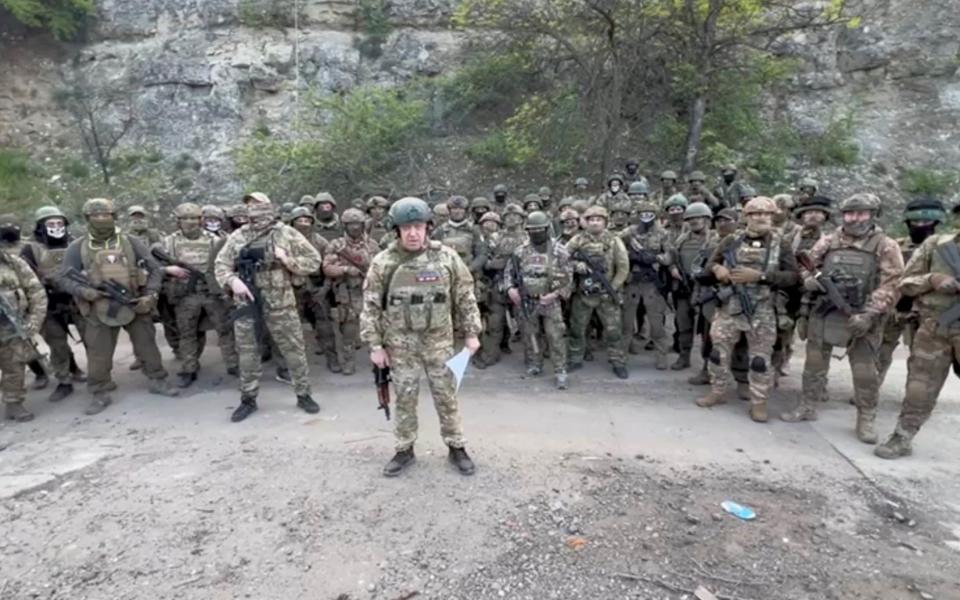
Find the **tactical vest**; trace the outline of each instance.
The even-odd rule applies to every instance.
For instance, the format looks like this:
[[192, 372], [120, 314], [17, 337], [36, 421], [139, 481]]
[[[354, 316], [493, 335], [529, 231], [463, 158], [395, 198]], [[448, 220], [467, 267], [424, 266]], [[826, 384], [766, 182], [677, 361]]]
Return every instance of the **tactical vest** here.
[[418, 333], [448, 330], [452, 328], [450, 293], [451, 282], [443, 261], [441, 247], [438, 242], [432, 242], [427, 250], [408, 260], [397, 265], [390, 278], [385, 296], [385, 305], [386, 329], [395, 333], [406, 332]]
[[[958, 299], [957, 294], [944, 294], [933, 290], [928, 293], [918, 296], [915, 300], [915, 304], [925, 312], [935, 317], [955, 304]], [[934, 249], [930, 257], [929, 273], [940, 273], [956, 277], [957, 275], [941, 256], [937, 248], [944, 245], [958, 242], [958, 234], [940, 234]]]
[[[5, 305], [21, 318], [23, 317], [27, 303], [27, 297], [22, 288], [17, 272], [8, 262], [12, 260], [4, 256], [0, 258], [0, 297]], [[0, 325], [0, 343], [5, 343], [17, 337], [12, 325], [7, 324], [4, 318], [4, 323]]]
[[343, 232], [339, 218], [336, 217], [328, 223], [324, 223], [318, 220], [315, 222], [315, 229], [318, 235], [319, 235], [329, 242], [342, 236]]
[[[840, 246], [840, 234], [835, 236], [824, 258], [821, 270], [822, 276], [831, 278], [849, 305], [856, 310], [862, 309], [870, 295], [877, 287], [879, 278], [877, 252], [884, 235], [876, 231], [860, 248], [849, 246]], [[821, 309], [829, 309], [832, 304], [827, 296], [820, 296], [819, 303]]]
[[704, 231], [702, 235], [698, 235], [688, 231], [678, 238], [676, 250], [679, 261], [679, 266], [682, 272], [690, 276], [696, 276], [695, 272], [700, 266], [706, 256], [706, 250], [710, 243], [712, 235], [711, 231]]
[[[770, 232], [768, 240], [748, 238], [745, 234], [738, 235], [735, 239], [736, 248], [734, 252], [737, 267], [754, 269], [763, 273], [769, 273], [779, 267], [781, 238], [779, 232]], [[769, 300], [772, 295], [771, 286], [759, 283], [741, 284], [749, 296], [754, 307]], [[738, 315], [744, 312], [737, 294], [733, 294], [726, 300], [725, 307], [729, 315]], [[734, 265], [725, 265], [730, 269]]]
[[[210, 290], [212, 267], [212, 262], [215, 257], [214, 248], [218, 241], [217, 235], [211, 233], [201, 232], [200, 236], [192, 241], [180, 233], [173, 235], [170, 239], [170, 254], [176, 259], [205, 274], [204, 278], [198, 283], [195, 293], [204, 294]], [[174, 296], [186, 294], [188, 282], [178, 279], [174, 279]]]
[[549, 241], [545, 253], [537, 252], [532, 246], [526, 246], [520, 255], [520, 269], [524, 286], [528, 294], [533, 298], [538, 298], [546, 294], [550, 293], [555, 264], [554, 257], [555, 246], [553, 241]]
[[473, 247], [475, 236], [472, 226], [467, 220], [460, 223], [455, 223], [449, 220], [443, 227], [443, 237], [440, 241], [457, 252], [461, 259], [469, 266], [473, 260]]
[[795, 255], [801, 252], [806, 252], [810, 250], [822, 236], [822, 231], [818, 228], [813, 235], [805, 235], [806, 228], [800, 227], [792, 233], [792, 239], [791, 246]]
[[[585, 232], [580, 239], [584, 240], [576, 249], [592, 259], [594, 263], [604, 266], [604, 275], [609, 281], [614, 265], [613, 249], [615, 237], [605, 230], [599, 237]], [[580, 292], [586, 296], [604, 295], [607, 291], [598, 278], [587, 275], [577, 274], [577, 286]]]
[[61, 268], [66, 252], [67, 246], [54, 248], [45, 247], [39, 244], [34, 244], [33, 249], [38, 250], [37, 263], [38, 274], [43, 282], [50, 282], [56, 278]]
[[111, 237], [105, 244], [94, 244], [88, 235], [79, 242], [81, 246], [81, 260], [83, 268], [92, 284], [97, 285], [109, 280], [122, 286], [136, 295], [145, 283], [145, 279], [140, 272], [133, 246], [124, 234], [120, 233], [115, 237]]

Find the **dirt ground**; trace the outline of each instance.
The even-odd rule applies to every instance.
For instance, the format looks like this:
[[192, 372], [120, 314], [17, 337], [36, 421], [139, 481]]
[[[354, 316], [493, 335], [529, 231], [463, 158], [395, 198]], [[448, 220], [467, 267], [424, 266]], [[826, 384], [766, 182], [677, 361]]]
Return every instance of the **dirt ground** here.
[[[752, 424], [741, 401], [705, 411], [692, 403], [703, 390], [685, 384], [686, 374], [653, 371], [651, 354], [631, 357], [631, 379], [614, 380], [603, 362], [588, 363], [565, 393], [554, 391], [550, 377], [524, 378], [517, 351], [498, 367], [469, 373], [461, 394], [468, 446], [479, 467], [474, 478], [460, 477], [448, 463], [428, 396], [423, 395], [418, 462], [399, 479], [384, 479], [379, 471], [392, 454], [391, 428], [377, 408], [372, 378], [365, 370], [351, 377], [329, 374], [315, 359], [312, 377], [322, 413], [310, 416], [296, 410], [291, 389], [273, 380], [263, 383], [260, 411], [240, 425], [228, 422], [238, 398], [234, 380], [222, 374], [214, 344], [209, 344], [200, 381], [185, 397], [172, 399], [146, 395], [142, 375], [129, 372], [129, 346], [117, 352], [115, 405], [96, 417], [83, 416], [84, 390], [56, 406], [44, 401], [48, 391], [31, 393], [29, 405], [38, 415], [33, 423], [0, 427], [0, 598], [137, 599], [515, 599], [960, 599], [960, 415], [955, 407], [960, 385], [951, 377], [942, 406], [915, 442], [913, 458], [884, 462], [854, 438], [848, 367], [835, 361], [830, 402], [816, 424]], [[892, 429], [905, 369], [901, 356], [884, 387], [883, 437]], [[800, 354], [773, 400], [774, 413], [787, 406], [799, 389]], [[753, 507], [757, 520], [740, 521], [720, 508], [725, 499]]]

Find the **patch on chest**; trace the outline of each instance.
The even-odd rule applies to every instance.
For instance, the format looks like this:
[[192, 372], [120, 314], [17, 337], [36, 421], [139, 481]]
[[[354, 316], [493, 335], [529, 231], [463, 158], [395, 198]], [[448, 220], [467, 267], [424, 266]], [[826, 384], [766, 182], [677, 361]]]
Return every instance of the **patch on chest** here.
[[547, 263], [545, 255], [532, 255], [528, 257], [527, 262], [531, 264], [541, 265]]
[[109, 264], [118, 264], [121, 260], [119, 255], [113, 253], [104, 255], [105, 262]]
[[433, 283], [437, 282], [441, 280], [441, 274], [436, 271], [420, 271], [415, 274], [415, 279], [417, 283]]

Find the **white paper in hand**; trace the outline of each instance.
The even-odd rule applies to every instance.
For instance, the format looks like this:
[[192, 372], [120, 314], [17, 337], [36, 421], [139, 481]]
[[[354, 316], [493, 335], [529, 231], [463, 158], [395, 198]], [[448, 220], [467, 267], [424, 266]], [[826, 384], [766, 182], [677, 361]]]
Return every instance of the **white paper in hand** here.
[[459, 391], [460, 385], [465, 374], [469, 361], [471, 355], [469, 349], [465, 348], [463, 350], [444, 363], [454, 376], [456, 383], [456, 390]]

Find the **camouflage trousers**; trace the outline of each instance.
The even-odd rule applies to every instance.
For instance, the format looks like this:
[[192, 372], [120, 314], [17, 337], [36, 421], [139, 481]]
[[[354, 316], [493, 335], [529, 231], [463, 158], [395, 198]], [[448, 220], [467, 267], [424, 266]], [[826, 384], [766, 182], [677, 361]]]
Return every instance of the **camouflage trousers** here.
[[360, 341], [359, 336], [359, 317], [362, 310], [362, 298], [358, 294], [352, 303], [348, 304], [341, 303], [331, 310], [334, 324], [336, 353], [341, 367], [345, 372], [349, 373], [355, 370], [355, 354]]
[[606, 295], [588, 297], [578, 292], [573, 295], [571, 309], [571, 325], [568, 351], [570, 364], [583, 363], [586, 346], [587, 329], [594, 314], [598, 316], [603, 327], [603, 340], [607, 350], [608, 361], [613, 366], [625, 366], [625, 352], [622, 342], [622, 310], [618, 302]]
[[336, 339], [340, 331], [335, 331], [329, 297], [329, 288], [321, 287], [315, 289], [308, 286], [295, 287], [295, 296], [301, 317], [311, 325], [318, 348], [325, 356], [329, 365], [338, 360], [336, 349]]
[[654, 342], [656, 353], [665, 354], [670, 350], [665, 325], [666, 314], [668, 310], [665, 299], [653, 283], [632, 283], [624, 286], [621, 323], [622, 337], [622, 352], [626, 351], [637, 330], [642, 326], [642, 322], [638, 323], [637, 318], [638, 307], [642, 304], [648, 323], [650, 339]]
[[698, 309], [694, 304], [692, 296], [674, 293], [675, 313], [674, 320], [679, 352], [683, 354], [689, 355], [692, 349]]
[[167, 293], [161, 293], [158, 300], [157, 306], [157, 310], [166, 342], [179, 359], [180, 353], [179, 347], [181, 334], [177, 324], [177, 320], [175, 306], [175, 302]]
[[[117, 340], [121, 327], [114, 327], [103, 324], [93, 316], [87, 316], [84, 331], [84, 341], [87, 353], [88, 371], [87, 387], [91, 393], [105, 393], [115, 388], [111, 375]], [[122, 327], [130, 337], [135, 355], [143, 364], [143, 372], [149, 379], [156, 380], [165, 378], [168, 374], [163, 367], [161, 356], [155, 339], [156, 331], [151, 315], [138, 315], [130, 323]]]
[[78, 324], [77, 328], [82, 338], [83, 332], [83, 320], [78, 311], [71, 311], [66, 307], [60, 307], [60, 309], [71, 314], [64, 314], [64, 319], [54, 318], [49, 312], [41, 326], [40, 333], [50, 350], [50, 365], [59, 383], [68, 384], [72, 383], [71, 365], [75, 363], [74, 357], [70, 344], [70, 339], [67, 328], [70, 321]]
[[510, 305], [505, 294], [491, 291], [487, 305], [488, 309], [486, 324], [481, 335], [481, 344], [480, 357], [486, 364], [491, 365], [500, 361], [502, 353], [501, 346], [505, 334], [509, 331], [508, 316], [510, 312]]
[[907, 380], [903, 402], [898, 422], [900, 428], [910, 433], [916, 433], [929, 418], [935, 407], [942, 389], [951, 369], [960, 358], [960, 330], [953, 328], [946, 332], [938, 331], [938, 322], [930, 317], [921, 321], [910, 346]]
[[23, 343], [17, 340], [11, 340], [0, 344], [0, 391], [2, 391], [2, 399], [5, 404], [18, 404], [23, 402], [26, 396], [25, 377], [25, 370], [27, 358], [31, 352], [27, 351]]
[[396, 398], [395, 425], [396, 451], [410, 449], [418, 438], [418, 422], [417, 409], [419, 397], [421, 371], [425, 373], [439, 419], [442, 439], [449, 447], [463, 447], [465, 443], [454, 377], [444, 363], [454, 355], [452, 332], [448, 328], [421, 333], [388, 332], [384, 345], [390, 359], [391, 373]]
[[229, 327], [224, 326], [226, 316], [224, 303], [217, 297], [207, 294], [193, 294], [177, 299], [174, 310], [176, 318], [177, 329], [180, 335], [179, 348], [182, 361], [182, 373], [195, 373], [199, 368], [199, 358], [203, 349], [199, 341], [203, 334], [200, 330], [201, 317], [205, 313], [218, 333], [218, 341], [223, 362], [227, 368], [236, 368], [239, 363], [232, 332]]
[[[873, 410], [878, 405], [879, 385], [877, 354], [882, 334], [882, 324], [876, 324], [865, 336], [852, 340], [845, 350], [850, 364], [854, 387], [854, 401], [858, 409]], [[820, 322], [822, 318], [812, 314], [808, 327], [808, 338], [806, 346], [806, 358], [802, 378], [802, 402], [808, 405], [812, 405], [826, 397], [829, 370], [834, 346], [825, 343], [821, 337], [824, 325]]]
[[[894, 353], [899, 344], [902, 337], [906, 345], [910, 348], [919, 325], [914, 315], [901, 313], [894, 313], [887, 318], [883, 331], [878, 357], [879, 384], [882, 386], [892, 361]], [[908, 369], [911, 364], [908, 360]]]
[[[566, 327], [564, 323], [562, 309], [558, 300], [551, 305], [546, 307], [538, 306], [529, 321], [521, 319], [521, 328], [523, 335], [525, 362], [528, 367], [543, 367], [545, 350], [549, 349], [550, 357], [555, 373], [567, 372], [567, 352]], [[534, 336], [537, 340], [538, 347], [535, 352], [531, 340]]]
[[776, 317], [773, 306], [767, 302], [756, 306], [752, 320], [748, 321], [744, 315], [731, 316], [722, 310], [715, 313], [710, 328], [710, 338], [713, 346], [709, 357], [708, 366], [712, 389], [715, 393], [724, 394], [729, 386], [731, 375], [731, 364], [735, 349], [744, 336], [748, 352], [748, 378], [752, 402], [765, 402], [769, 397], [772, 379], [771, 374], [771, 358], [777, 334]]
[[[303, 332], [298, 313], [293, 306], [282, 308], [271, 308], [264, 306], [262, 310], [264, 333], [269, 335], [282, 358], [283, 363], [289, 371], [297, 396], [310, 394], [309, 371], [303, 339]], [[269, 344], [267, 339], [257, 341], [256, 322], [251, 316], [235, 320], [234, 330], [239, 361], [241, 394], [256, 395], [262, 373], [261, 344]]]

